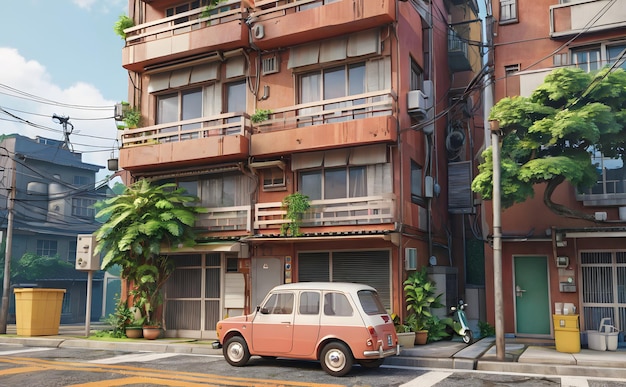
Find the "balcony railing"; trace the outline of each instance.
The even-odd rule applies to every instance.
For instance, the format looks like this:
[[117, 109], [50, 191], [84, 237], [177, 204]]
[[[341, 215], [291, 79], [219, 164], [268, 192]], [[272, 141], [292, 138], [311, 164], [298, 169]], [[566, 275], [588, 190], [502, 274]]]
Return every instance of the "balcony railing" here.
[[617, 180], [599, 180], [595, 185], [575, 194], [578, 201], [583, 201], [585, 206], [621, 206], [626, 205], [626, 180], [619, 179]]
[[152, 145], [162, 143], [175, 142], [216, 136], [235, 135], [240, 135], [248, 137], [249, 131], [249, 119], [247, 115], [243, 113], [228, 113], [215, 116], [200, 118], [133, 129], [126, 129], [122, 135], [122, 147], [145, 145]]
[[[395, 197], [392, 193], [384, 195], [325, 200], [312, 200], [310, 210], [305, 213], [301, 223], [302, 227], [378, 224], [395, 222]], [[258, 230], [277, 228], [290, 221], [283, 218], [286, 213], [280, 201], [269, 203], [256, 203], [255, 208], [255, 215], [254, 228]]]
[[213, 9], [208, 17], [201, 16], [204, 11], [204, 7], [193, 9], [189, 11], [164, 18], [144, 23], [124, 30], [126, 34], [126, 41], [128, 46], [137, 43], [171, 37], [178, 34], [236, 20], [242, 20], [241, 0], [228, 0]]
[[290, 129], [307, 126], [341, 122], [352, 120], [393, 114], [395, 102], [397, 98], [394, 92], [390, 90], [384, 90], [345, 97], [295, 105], [283, 108], [273, 109], [270, 119], [256, 125], [254, 133], [261, 133], [270, 131]]
[[578, 34], [589, 34], [601, 31], [614, 31], [619, 28], [626, 26], [626, 0], [589, 0], [583, 1], [571, 2], [550, 6], [550, 32], [552, 37], [559, 37]]
[[245, 206], [222, 207], [216, 208], [208, 208], [208, 212], [199, 215], [195, 226], [209, 232], [230, 231], [244, 231], [248, 233], [252, 233], [251, 222], [251, 205]]

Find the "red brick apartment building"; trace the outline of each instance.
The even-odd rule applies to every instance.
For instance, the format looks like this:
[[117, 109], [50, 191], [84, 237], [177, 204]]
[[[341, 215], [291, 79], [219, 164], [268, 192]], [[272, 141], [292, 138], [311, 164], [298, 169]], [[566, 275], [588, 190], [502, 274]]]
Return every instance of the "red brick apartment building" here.
[[[129, 0], [129, 14], [136, 26], [128, 28], [122, 66], [129, 71], [129, 103], [141, 109], [143, 127], [123, 130], [120, 163], [128, 183], [144, 177], [158, 182], [173, 181], [199, 197], [210, 212], [197, 223], [201, 235], [194, 249], [173, 252], [178, 266], [167, 287], [166, 304], [167, 335], [212, 338], [218, 319], [251, 311], [274, 284], [312, 280], [362, 282], [377, 288], [390, 312], [404, 312], [402, 283], [409, 271], [437, 262], [432, 271], [447, 299], [455, 301], [460, 286], [464, 286], [462, 248], [454, 244], [455, 220], [472, 207], [469, 186], [471, 166], [461, 146], [474, 124], [472, 107], [479, 95], [472, 86], [481, 67], [481, 25], [475, 0], [225, 0], [207, 9], [209, 1], [153, 0]], [[282, 199], [297, 191], [310, 197], [311, 208], [302, 219], [299, 236], [281, 235], [283, 216]], [[448, 166], [452, 162], [457, 186], [450, 195], [448, 184]], [[257, 119], [265, 110], [266, 120]]]
[[[542, 201], [544, 187], [537, 187], [534, 199], [513, 206], [502, 213], [502, 255], [505, 332], [523, 336], [554, 336], [553, 315], [561, 309], [560, 303], [573, 303], [580, 318], [580, 330], [597, 330], [603, 317], [610, 317], [614, 325], [623, 331], [626, 327], [626, 190], [623, 161], [605, 158], [597, 154], [592, 156], [602, 170], [596, 186], [581, 193], [571, 186], [561, 189], [554, 195], [554, 201], [594, 216], [599, 222], [584, 221], [556, 216], [545, 207]], [[532, 1], [500, 0], [492, 3], [494, 20], [491, 26], [493, 45], [492, 57], [495, 74], [494, 103], [506, 96], [528, 96], [543, 80], [547, 73], [560, 66], [574, 66], [590, 71], [621, 61], [618, 65], [624, 68], [623, 55], [626, 44], [626, 0], [538, 0]], [[494, 321], [493, 281], [486, 282], [487, 316]], [[493, 278], [493, 254], [491, 248], [485, 248], [486, 278]], [[492, 222], [492, 208], [484, 205], [485, 221]]]

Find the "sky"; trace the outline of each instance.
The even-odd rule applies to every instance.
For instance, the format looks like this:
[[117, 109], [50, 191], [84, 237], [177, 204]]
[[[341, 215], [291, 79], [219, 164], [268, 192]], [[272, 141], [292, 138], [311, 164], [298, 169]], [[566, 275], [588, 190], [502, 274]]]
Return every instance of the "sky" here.
[[52, 116], [68, 117], [74, 128], [69, 138], [73, 151], [82, 153], [82, 161], [104, 167], [96, 176], [97, 181], [104, 179], [113, 173], [106, 169], [107, 159], [118, 156], [119, 141], [115, 141], [119, 135], [114, 118], [114, 104], [127, 100], [128, 75], [121, 65], [121, 54], [124, 42], [112, 29], [119, 16], [127, 11], [127, 0], [21, 0], [4, 2], [0, 19], [0, 134], [16, 133], [32, 138], [40, 136], [62, 141], [64, 137], [62, 125], [53, 121]]

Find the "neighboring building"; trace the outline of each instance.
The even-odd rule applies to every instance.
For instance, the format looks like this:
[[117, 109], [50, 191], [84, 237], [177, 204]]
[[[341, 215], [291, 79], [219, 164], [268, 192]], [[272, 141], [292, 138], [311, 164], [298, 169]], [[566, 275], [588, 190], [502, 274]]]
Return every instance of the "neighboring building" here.
[[[441, 265], [432, 270], [451, 305], [464, 283], [462, 254], [453, 251], [448, 203], [447, 162], [472, 160], [459, 150], [472, 127], [473, 77], [481, 70], [480, 30], [477, 5], [474, 0], [384, 0], [373, 2], [366, 0], [224, 1], [203, 17], [208, 1], [129, 0], [129, 13], [137, 26], [128, 29], [122, 62], [130, 74], [129, 101], [142, 109], [143, 127], [123, 131], [119, 166], [126, 171], [126, 184], [144, 177], [159, 182], [172, 181], [200, 198], [210, 212], [197, 223], [202, 230], [196, 248], [173, 251], [178, 267], [167, 286], [165, 310], [168, 336], [213, 337], [218, 319], [253, 309], [275, 284], [302, 281], [337, 281], [362, 282], [376, 287], [389, 311], [405, 312], [402, 284], [407, 272], [431, 263]], [[311, 198], [311, 209], [301, 221], [301, 236], [281, 236], [280, 227], [286, 222], [280, 201], [297, 191]], [[453, 204], [460, 214], [471, 209], [470, 170], [458, 170], [463, 181], [451, 197], [461, 199]], [[262, 110], [270, 110], [267, 121], [256, 120]]]
[[[556, 303], [573, 303], [580, 318], [581, 330], [597, 330], [602, 317], [609, 317], [620, 330], [626, 329], [626, 245], [623, 238], [626, 234], [626, 192], [623, 160], [605, 159], [599, 154], [594, 156], [602, 171], [597, 185], [581, 194], [572, 186], [560, 188], [553, 197], [554, 201], [591, 215], [606, 222], [589, 222], [556, 216], [545, 207], [542, 201], [544, 186], [536, 186], [534, 198], [505, 210], [502, 215], [503, 245], [502, 249], [505, 332], [521, 335], [552, 336], [554, 331], [552, 315], [561, 307]], [[500, 0], [492, 3], [495, 20], [492, 30], [495, 86], [494, 103], [506, 96], [520, 95], [527, 96], [542, 82], [546, 74], [560, 66], [574, 66], [591, 71], [613, 63], [620, 58], [622, 68], [626, 41], [626, 0], [575, 1], [539, 0], [528, 2], [512, 0]], [[488, 315], [491, 322], [494, 316], [493, 281], [487, 281]], [[493, 251], [486, 248], [486, 278], [493, 278]], [[484, 206], [486, 223], [492, 222], [492, 207]]]
[[[87, 273], [74, 270], [77, 234], [90, 234], [98, 228], [94, 215], [93, 203], [104, 198], [106, 187], [97, 192], [95, 188], [95, 175], [102, 167], [82, 162], [80, 154], [72, 152], [65, 147], [63, 142], [39, 137], [33, 139], [15, 134], [0, 137], [0, 202], [3, 203], [0, 217], [3, 236], [7, 235], [7, 209], [10, 205], [12, 189], [14, 191], [12, 245], [11, 259], [13, 269], [25, 252], [47, 257], [56, 257], [71, 264], [72, 268], [56, 270], [45, 277], [23, 283], [12, 283], [12, 287], [37, 287], [66, 289], [62, 311], [62, 322], [80, 322], [85, 320], [85, 312]], [[102, 315], [102, 272], [95, 272], [93, 286], [93, 299], [91, 315], [97, 321]]]

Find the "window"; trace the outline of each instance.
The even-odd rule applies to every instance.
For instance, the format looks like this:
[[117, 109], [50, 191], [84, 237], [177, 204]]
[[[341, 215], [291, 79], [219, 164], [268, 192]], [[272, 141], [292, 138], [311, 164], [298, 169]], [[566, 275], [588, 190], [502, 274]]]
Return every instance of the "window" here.
[[597, 70], [604, 66], [612, 66], [617, 62], [616, 67], [620, 67], [626, 70], [626, 56], [624, 50], [626, 50], [626, 44], [620, 44], [618, 45], [604, 45], [573, 50], [571, 52], [571, 64], [588, 72]]
[[37, 247], [36, 254], [40, 256], [47, 257], [52, 257], [56, 256], [58, 252], [57, 247], [57, 240], [37, 240]]
[[411, 62], [410, 85], [410, 90], [423, 90], [423, 72], [419, 65], [411, 57]]
[[72, 240], [68, 242], [68, 253], [67, 262], [72, 263], [70, 264], [74, 265], [76, 260], [77, 246], [77, 242], [73, 240]]
[[387, 313], [385, 308], [382, 303], [377, 293], [372, 291], [367, 290], [363, 290], [358, 292], [358, 297], [363, 309], [366, 314], [371, 315], [383, 314]]
[[93, 219], [95, 215], [95, 212], [93, 207], [96, 201], [95, 199], [79, 198], [72, 198], [72, 216], [74, 216], [82, 218]]
[[263, 188], [267, 191], [283, 189], [286, 187], [285, 182], [285, 173], [283, 169], [278, 167], [271, 167], [263, 170]]
[[415, 162], [416, 161], [411, 160], [411, 201], [416, 204], [421, 204], [424, 202], [423, 193], [423, 174], [422, 167]]
[[300, 297], [299, 308], [299, 313], [306, 315], [315, 315], [319, 314], [320, 308], [320, 292], [310, 292], [306, 291], [301, 293]]
[[[226, 84], [225, 88], [226, 90], [226, 100], [225, 111], [228, 112], [242, 112], [242, 113], [246, 111], [246, 80], [241, 80], [243, 81], [239, 81]], [[241, 121], [241, 117], [233, 117], [228, 120], [228, 122], [237, 122]]]
[[[198, 88], [157, 96], [157, 124], [161, 124], [199, 118], [203, 116], [203, 101], [201, 88]], [[200, 127], [200, 123], [182, 125], [181, 130], [185, 130], [196, 129]], [[178, 126], [162, 129], [162, 132], [177, 132]], [[196, 138], [199, 134], [197, 132], [183, 136], [187, 138]], [[165, 141], [178, 139], [178, 136], [173, 136], [168, 139], [162, 139]]]
[[263, 309], [267, 309], [266, 310], [268, 314], [292, 314], [293, 310], [294, 295], [291, 293], [276, 293], [271, 295], [267, 302], [263, 305]]
[[85, 176], [80, 176], [76, 175], [73, 179], [73, 184], [77, 186], [84, 186], [88, 185], [92, 183], [90, 178]]
[[626, 192], [626, 170], [622, 159], [618, 158], [618, 159], [606, 157], [599, 151], [592, 147], [591, 150], [591, 161], [593, 165], [595, 165], [598, 176], [598, 182], [585, 193], [594, 195], [617, 194], [622, 194]]
[[238, 272], [238, 259], [235, 255], [234, 257], [226, 257], [226, 272]]
[[331, 316], [352, 316], [353, 312], [353, 309], [345, 295], [341, 293], [332, 292], [324, 294], [324, 315]]
[[312, 200], [345, 198], [367, 196], [366, 168], [363, 166], [346, 166], [338, 168], [326, 168], [309, 171], [304, 171], [299, 174], [299, 187], [301, 192], [306, 195]]
[[578, 50], [572, 51], [572, 57], [571, 64], [588, 72], [597, 70], [601, 67], [600, 48], [596, 48], [592, 49]]
[[506, 77], [515, 75], [516, 73], [520, 71], [520, 66], [519, 64], [516, 64], [512, 65], [508, 65], [504, 67], [505, 75], [508, 76]]
[[500, 0], [500, 23], [516, 21], [517, 19], [517, 0]]

